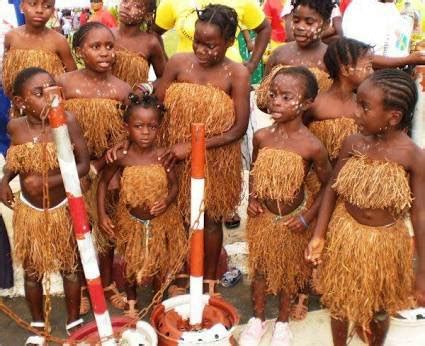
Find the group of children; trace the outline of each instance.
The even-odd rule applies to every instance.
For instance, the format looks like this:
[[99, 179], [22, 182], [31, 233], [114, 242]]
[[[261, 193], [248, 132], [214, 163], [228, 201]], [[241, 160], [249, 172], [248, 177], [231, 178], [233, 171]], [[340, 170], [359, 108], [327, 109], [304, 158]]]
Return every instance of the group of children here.
[[[238, 21], [236, 11], [224, 5], [210, 5], [198, 12], [192, 53], [176, 54], [167, 61], [158, 37], [139, 28], [151, 15], [151, 0], [122, 0], [120, 7], [120, 27], [113, 31], [98, 22], [86, 23], [73, 35], [73, 55], [84, 67], [78, 70], [64, 38], [44, 26], [54, 10], [54, 0], [23, 0], [22, 7], [27, 23], [7, 34], [3, 79], [6, 92], [12, 98], [15, 117], [7, 125], [11, 139], [0, 194], [2, 202], [14, 209], [14, 234], [15, 258], [25, 269], [25, 293], [31, 311], [33, 327], [44, 329], [42, 275], [59, 270], [64, 280], [68, 333], [82, 324], [81, 315], [87, 313], [90, 307], [68, 212], [65, 193], [46, 113], [49, 107], [43, 89], [55, 85], [62, 87], [68, 127], [94, 234], [105, 295], [112, 304], [134, 318], [139, 308], [136, 292], [137, 284], [152, 278], [156, 287], [163, 283], [173, 267], [181, 269], [169, 294], [183, 293], [188, 285], [185, 263], [178, 263], [187, 250], [190, 206], [190, 127], [193, 122], [206, 123], [205, 261], [204, 288], [211, 296], [216, 294], [217, 265], [223, 241], [222, 219], [239, 205], [242, 182], [240, 142], [249, 124], [249, 73], [246, 67], [225, 57], [226, 51], [234, 42]], [[334, 3], [330, 0], [292, 0], [294, 42], [278, 47], [269, 59], [266, 76], [257, 93], [257, 105], [271, 116], [275, 124], [256, 132], [250, 178], [247, 234], [254, 315], [240, 338], [240, 345], [258, 345], [265, 331], [265, 294], [280, 294], [279, 315], [273, 331], [272, 345], [291, 345], [291, 335], [288, 324], [292, 298], [310, 291], [313, 267], [324, 305], [331, 310], [334, 345], [346, 345], [349, 320], [362, 327], [370, 345], [382, 345], [388, 326], [388, 315], [408, 306], [416, 291], [417, 305], [425, 305], [425, 220], [423, 196], [425, 156], [408, 136], [418, 95], [412, 76], [396, 68], [373, 71], [373, 67], [398, 66], [423, 62], [418, 55], [396, 60], [374, 56], [372, 47], [344, 37], [327, 46], [320, 41], [321, 33], [327, 28]], [[115, 250], [125, 261], [126, 294], [120, 293], [112, 279], [112, 263]], [[412, 243], [405, 221], [409, 212], [413, 226], [418, 259], [415, 277], [412, 264]], [[147, 70], [152, 64], [158, 77], [153, 96], [146, 92]], [[22, 192], [15, 198], [8, 183], [19, 174]]]

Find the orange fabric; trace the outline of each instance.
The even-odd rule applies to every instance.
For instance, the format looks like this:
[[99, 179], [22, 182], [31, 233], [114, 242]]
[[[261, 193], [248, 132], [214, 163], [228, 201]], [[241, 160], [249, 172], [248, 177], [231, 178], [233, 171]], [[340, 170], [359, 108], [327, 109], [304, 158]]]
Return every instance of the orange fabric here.
[[271, 35], [271, 39], [276, 42], [285, 42], [286, 38], [285, 28], [284, 27], [283, 21], [281, 17], [281, 13], [284, 5], [284, 0], [266, 0], [263, 6], [263, 10], [265, 14], [271, 22], [272, 31]]
[[99, 22], [103, 24], [109, 28], [114, 28], [118, 26], [114, 17], [108, 10], [102, 9], [93, 14], [90, 18], [89, 20], [90, 22], [95, 21]]

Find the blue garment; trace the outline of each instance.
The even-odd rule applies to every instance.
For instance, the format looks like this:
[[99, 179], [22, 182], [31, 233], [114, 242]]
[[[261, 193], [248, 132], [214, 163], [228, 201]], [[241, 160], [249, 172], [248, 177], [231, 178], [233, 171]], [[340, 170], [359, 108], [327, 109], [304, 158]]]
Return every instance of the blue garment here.
[[21, 0], [8, 0], [9, 4], [13, 4], [14, 6], [17, 20], [18, 26], [25, 24], [25, 19], [23, 14], [20, 9]]
[[8, 148], [10, 144], [10, 140], [8, 135], [7, 132], [7, 126], [9, 118], [10, 101], [9, 100], [4, 93], [2, 88], [0, 88], [0, 152], [5, 156]]

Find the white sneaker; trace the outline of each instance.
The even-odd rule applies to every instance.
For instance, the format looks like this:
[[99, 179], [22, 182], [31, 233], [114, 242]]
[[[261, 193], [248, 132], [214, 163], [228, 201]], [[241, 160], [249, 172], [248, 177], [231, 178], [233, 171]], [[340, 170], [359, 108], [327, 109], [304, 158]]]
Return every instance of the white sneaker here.
[[289, 328], [289, 323], [279, 322], [277, 322], [274, 327], [273, 335], [271, 341], [270, 346], [291, 346], [291, 342], [293, 337], [291, 332]]
[[265, 333], [267, 328], [266, 327], [266, 322], [262, 322], [259, 318], [252, 317], [249, 321], [245, 329], [242, 333], [239, 340], [239, 346], [258, 346], [260, 342], [262, 337]]

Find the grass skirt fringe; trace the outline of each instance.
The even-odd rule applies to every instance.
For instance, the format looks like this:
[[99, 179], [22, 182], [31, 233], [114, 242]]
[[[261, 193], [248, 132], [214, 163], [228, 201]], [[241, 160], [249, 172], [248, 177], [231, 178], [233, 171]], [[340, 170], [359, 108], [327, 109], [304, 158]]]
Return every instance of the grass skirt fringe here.
[[46, 143], [47, 158], [46, 167], [43, 158], [43, 143], [35, 143], [29, 142], [23, 144], [10, 146], [7, 152], [6, 163], [6, 167], [13, 172], [20, 172], [25, 173], [32, 172], [42, 174], [45, 168], [52, 170], [58, 168], [59, 164], [56, 153], [56, 148], [54, 143]]
[[76, 271], [78, 262], [77, 247], [69, 213], [66, 205], [49, 211], [48, 219], [49, 223], [48, 230], [45, 224], [45, 216], [43, 211], [39, 211], [32, 208], [23, 203], [18, 197], [13, 214], [14, 238], [14, 252], [16, 260], [23, 265], [26, 271], [33, 273], [40, 279], [45, 273], [50, 273], [58, 271], [67, 272], [72, 272]]
[[[267, 109], [267, 100], [270, 87], [272, 81], [277, 73], [282, 69], [287, 68], [292, 66], [276, 65], [272, 70], [262, 81], [256, 92], [256, 99], [258, 108], [263, 111]], [[332, 85], [332, 81], [329, 76], [326, 72], [318, 68], [314, 67], [309, 67], [309, 69], [315, 76], [317, 80], [319, 87], [320, 92], [327, 91], [330, 87]]]
[[333, 160], [337, 159], [343, 143], [345, 139], [349, 136], [358, 132], [358, 128], [353, 118], [347, 118], [343, 117], [341, 118], [329, 119], [317, 121], [313, 121], [309, 126], [310, 131], [322, 142], [328, 152], [330, 159]]
[[110, 99], [103, 99], [99, 98], [93, 99], [88, 99], [80, 98], [78, 99], [70, 99], [65, 101], [65, 109], [73, 113], [77, 118], [81, 127], [91, 157], [100, 158], [108, 148], [125, 139], [125, 130], [122, 116], [122, 112], [119, 108], [120, 102]]
[[[149, 225], [144, 225], [141, 221], [134, 218], [129, 212], [125, 206], [120, 203], [118, 209], [116, 217], [117, 227], [117, 250], [125, 260], [125, 274], [128, 280], [133, 281], [138, 277], [150, 277], [154, 275], [159, 275], [163, 280], [171, 270], [177, 265], [181, 252], [187, 250], [187, 243], [186, 234], [180, 214], [175, 205], [170, 205], [165, 213], [149, 221]], [[145, 238], [147, 234], [150, 234], [149, 240]]]
[[322, 301], [330, 311], [333, 317], [344, 319], [355, 322], [366, 327], [376, 313], [382, 311], [393, 314], [410, 306], [408, 296], [413, 293], [412, 289], [413, 277], [412, 252], [411, 239], [403, 220], [399, 220], [392, 226], [374, 227], [358, 224], [347, 211], [343, 202], [339, 202], [333, 214], [329, 227], [326, 247], [320, 272], [320, 288], [323, 292]]
[[118, 49], [116, 51], [116, 55], [115, 62], [112, 69], [112, 74], [118, 78], [128, 83], [132, 88], [137, 84], [146, 82], [148, 81], [149, 65], [148, 61], [144, 57], [137, 53], [126, 50]]
[[64, 73], [65, 71], [61, 60], [57, 54], [48, 50], [36, 49], [11, 49], [5, 54], [3, 62], [3, 73], [2, 78], [4, 90], [8, 96], [12, 96], [12, 90], [15, 79], [19, 72], [26, 68], [33, 67], [38, 67], [43, 69], [50, 73], [54, 77]]
[[[234, 106], [231, 98], [223, 91], [214, 87], [187, 83], [174, 83], [167, 90], [164, 103], [168, 111], [161, 129], [161, 141], [164, 146], [190, 142], [191, 138], [191, 124], [195, 122], [205, 123], [207, 138], [224, 133], [230, 129], [235, 120]], [[205, 204], [208, 216], [218, 222], [233, 211], [239, 203], [242, 183], [242, 162], [240, 145], [239, 141], [222, 147], [207, 150], [206, 159], [206, 193]], [[178, 206], [183, 214], [185, 221], [189, 222], [190, 202], [190, 159], [177, 165], [177, 171], [179, 182]]]
[[285, 221], [294, 216], [311, 207], [312, 201], [312, 197], [306, 197], [307, 199], [302, 205], [293, 212], [282, 217], [274, 214], [267, 210], [263, 213], [256, 217], [249, 217], [247, 227], [247, 236], [249, 251], [249, 255], [248, 259], [250, 276], [253, 277], [256, 273], [264, 275], [269, 293], [276, 294], [283, 292], [290, 295], [294, 294], [308, 283], [311, 275], [311, 268], [304, 258], [304, 252], [311, 238], [312, 233], [310, 228], [303, 232], [291, 232], [285, 225]]

